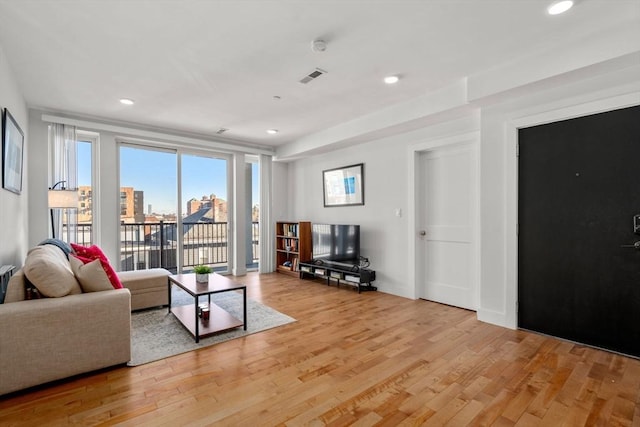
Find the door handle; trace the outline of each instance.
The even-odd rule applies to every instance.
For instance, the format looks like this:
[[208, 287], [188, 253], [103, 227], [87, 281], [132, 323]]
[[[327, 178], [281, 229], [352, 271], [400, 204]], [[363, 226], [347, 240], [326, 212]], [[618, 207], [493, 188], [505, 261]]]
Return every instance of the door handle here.
[[426, 236], [426, 232], [425, 230], [421, 230], [419, 233], [420, 236]]
[[636, 241], [634, 244], [630, 245], [621, 245], [621, 248], [634, 248], [640, 250], [640, 241]]

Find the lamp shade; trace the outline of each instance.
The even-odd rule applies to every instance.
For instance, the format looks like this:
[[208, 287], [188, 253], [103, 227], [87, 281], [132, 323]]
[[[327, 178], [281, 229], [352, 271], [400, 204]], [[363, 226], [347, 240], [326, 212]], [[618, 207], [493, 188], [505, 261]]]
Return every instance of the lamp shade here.
[[78, 209], [78, 194], [77, 190], [48, 190], [48, 202], [49, 208], [67, 208]]

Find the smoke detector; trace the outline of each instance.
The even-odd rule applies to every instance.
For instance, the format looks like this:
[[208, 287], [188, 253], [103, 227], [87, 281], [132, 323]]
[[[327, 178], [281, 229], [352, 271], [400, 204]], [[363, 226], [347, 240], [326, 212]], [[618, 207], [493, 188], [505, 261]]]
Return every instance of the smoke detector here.
[[327, 42], [321, 39], [315, 39], [317, 40], [313, 40], [311, 44], [311, 48], [313, 52], [324, 52], [327, 48]]

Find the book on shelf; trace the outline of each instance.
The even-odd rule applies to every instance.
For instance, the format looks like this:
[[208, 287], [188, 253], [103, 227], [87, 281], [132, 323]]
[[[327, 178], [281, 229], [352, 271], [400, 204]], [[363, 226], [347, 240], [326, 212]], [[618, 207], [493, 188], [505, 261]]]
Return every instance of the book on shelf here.
[[281, 249], [286, 251], [289, 252], [298, 252], [299, 247], [298, 240], [296, 239], [287, 238], [283, 238], [281, 242]]
[[285, 260], [280, 266], [281, 268], [293, 271], [298, 271], [299, 263], [299, 261], [297, 257], [293, 257], [293, 258]]
[[282, 235], [290, 237], [297, 237], [298, 235], [298, 224], [294, 224], [284, 223], [282, 225]]

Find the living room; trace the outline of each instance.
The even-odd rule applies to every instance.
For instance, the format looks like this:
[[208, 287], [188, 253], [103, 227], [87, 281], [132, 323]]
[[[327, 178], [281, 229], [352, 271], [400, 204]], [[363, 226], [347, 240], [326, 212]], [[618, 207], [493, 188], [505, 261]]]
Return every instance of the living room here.
[[[410, 207], [416, 194], [406, 194], [412, 179], [408, 174], [415, 166], [408, 163], [407, 156], [424, 149], [410, 145], [427, 144], [454, 135], [476, 134], [472, 137], [479, 142], [479, 192], [481, 196], [478, 214], [480, 237], [477, 310], [479, 319], [509, 327], [515, 327], [514, 251], [516, 214], [514, 188], [515, 159], [502, 160], [514, 149], [509, 135], [502, 135], [502, 127], [521, 117], [531, 117], [533, 122], [558, 120], [635, 103], [637, 51], [633, 13], [628, 12], [628, 26], [617, 25], [591, 44], [577, 42], [528, 56], [519, 61], [481, 73], [406, 102], [285, 144], [277, 149], [273, 165], [272, 220], [291, 219], [327, 222], [360, 223], [363, 228], [362, 251], [379, 271], [379, 290], [411, 298], [416, 297], [414, 264], [415, 250], [410, 220], [416, 221]], [[13, 226], [3, 231], [2, 259], [5, 264], [20, 265], [27, 249], [50, 235], [46, 202], [48, 182], [45, 152], [47, 122], [42, 121], [43, 111], [25, 101], [14, 76], [20, 73], [3, 52], [3, 107], [8, 107], [26, 133], [24, 191], [20, 197], [2, 191], [2, 221]], [[359, 208], [323, 209], [321, 177], [322, 170], [357, 163], [365, 163], [366, 203]], [[100, 130], [102, 183], [101, 244], [109, 258], [118, 255], [117, 213], [108, 208], [107, 200], [115, 200], [118, 190], [112, 178], [117, 166], [118, 131]], [[134, 134], [132, 139], [143, 139], [142, 132], [128, 124], [120, 124], [120, 131]], [[98, 120], [88, 120], [77, 112], [75, 120], [104, 127]], [[330, 146], [343, 147], [325, 154]], [[159, 136], [172, 137], [169, 133], [156, 132]], [[403, 216], [396, 217], [396, 209], [401, 209]], [[627, 1], [620, 5], [634, 9]], [[390, 247], [378, 242], [392, 242]]]
[[[421, 81], [412, 83], [409, 72], [396, 84], [413, 84], [413, 95], [382, 103], [375, 99], [367, 109], [353, 107], [355, 113], [347, 115], [350, 105], [338, 91], [321, 88], [330, 94], [346, 119], [316, 125], [293, 137], [286, 136], [286, 125], [278, 123], [280, 142], [275, 144], [260, 134], [260, 139], [242, 138], [230, 149], [233, 127], [227, 137], [203, 136], [203, 132], [126, 119], [127, 110], [107, 106], [102, 114], [44, 104], [41, 99], [32, 99], [34, 81], [47, 80], [35, 71], [46, 70], [52, 83], [64, 79], [64, 69], [51, 66], [65, 60], [45, 61], [46, 55], [33, 54], [28, 45], [47, 45], [38, 35], [38, 19], [20, 30], [25, 34], [22, 42], [16, 28], [28, 21], [30, 8], [38, 9], [37, 2], [24, 2], [30, 6], [22, 12], [17, 2], [0, 1], [0, 40], [0, 106], [9, 110], [25, 133], [22, 194], [0, 191], [1, 263], [21, 266], [28, 249], [50, 236], [48, 207], [46, 198], [49, 181], [47, 126], [54, 117], [100, 135], [100, 245], [108, 256], [116, 259], [119, 252], [119, 217], [111, 202], [118, 200], [118, 147], [121, 142], [155, 143], [159, 146], [234, 151], [242, 163], [245, 155], [273, 156], [270, 221], [287, 220], [356, 224], [362, 226], [361, 252], [368, 257], [377, 273], [376, 284], [380, 292], [410, 299], [422, 298], [423, 263], [418, 234], [422, 227], [418, 203], [422, 198], [420, 155], [436, 148], [464, 144], [474, 147], [477, 168], [471, 178], [476, 184], [473, 245], [476, 249], [470, 275], [475, 287], [474, 309], [478, 320], [510, 329], [517, 329], [518, 161], [516, 155], [517, 129], [640, 105], [640, 14], [637, 1], [579, 1], [569, 15], [554, 17], [565, 21], [546, 22], [545, 1], [527, 2], [526, 10], [541, 9], [533, 24], [548, 30], [548, 38], [525, 25], [522, 32], [541, 39], [527, 49], [505, 51], [485, 63], [475, 65], [441, 85]], [[365, 202], [361, 206], [326, 208], [323, 203], [322, 172], [331, 168], [364, 163]], [[298, 35], [305, 50], [302, 63], [293, 74], [314, 70], [334, 49], [348, 57], [358, 54], [342, 52], [338, 28], [322, 28], [333, 21], [308, 18], [309, 30]], [[325, 52], [311, 51], [310, 42], [333, 29], [337, 35], [328, 40]], [[264, 111], [275, 102], [288, 101], [282, 93], [263, 90], [260, 95], [270, 99]], [[516, 32], [521, 15], [512, 9], [503, 16], [512, 21], [511, 31]], [[341, 71], [334, 67], [308, 85], [318, 85]], [[466, 15], [463, 23], [476, 31], [487, 29]], [[244, 274], [239, 249], [233, 273]], [[355, 38], [347, 52], [355, 52], [366, 40]], [[383, 54], [391, 55], [395, 48], [379, 40]], [[388, 67], [388, 72], [403, 74], [402, 62]], [[356, 26], [357, 7], [352, 6], [347, 14]], [[496, 30], [494, 43], [512, 36]], [[87, 60], [101, 64], [109, 51]], [[80, 43], [72, 50], [79, 56], [88, 48]], [[130, 85], [146, 88], [143, 75]], [[282, 42], [268, 37], [260, 47]], [[190, 84], [209, 84], [195, 76]], [[33, 17], [54, 10], [50, 5]], [[420, 33], [416, 40], [428, 39], [428, 34]], [[156, 110], [159, 122], [167, 116]], [[40, 60], [27, 63], [25, 55]], [[394, 90], [381, 84], [380, 92]], [[276, 266], [263, 264], [263, 272]], [[37, 40], [29, 43], [26, 32]], [[120, 114], [110, 117], [109, 108]], [[127, 95], [117, 92], [113, 100]], [[456, 41], [463, 47], [464, 37]]]

